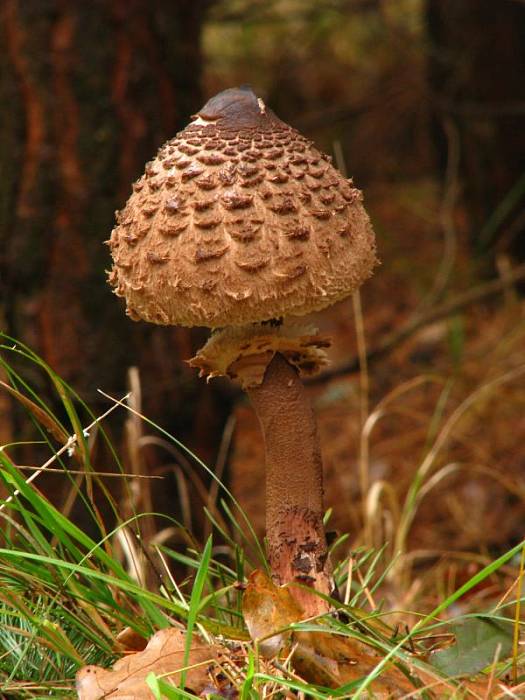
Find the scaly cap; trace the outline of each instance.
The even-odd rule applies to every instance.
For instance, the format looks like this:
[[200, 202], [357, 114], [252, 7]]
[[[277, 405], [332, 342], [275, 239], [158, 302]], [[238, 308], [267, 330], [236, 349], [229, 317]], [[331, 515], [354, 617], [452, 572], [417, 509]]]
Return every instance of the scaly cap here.
[[248, 87], [228, 89], [209, 100], [186, 128], [160, 148], [156, 158], [147, 165], [124, 209], [117, 213], [117, 223], [109, 241], [114, 263], [109, 279], [117, 295], [125, 297], [129, 317], [161, 324], [218, 327], [238, 325], [286, 316], [300, 316], [325, 307], [351, 294], [370, 274], [376, 262], [373, 230], [362, 203], [362, 194], [331, 165], [331, 158], [318, 152], [308, 139], [276, 117]]

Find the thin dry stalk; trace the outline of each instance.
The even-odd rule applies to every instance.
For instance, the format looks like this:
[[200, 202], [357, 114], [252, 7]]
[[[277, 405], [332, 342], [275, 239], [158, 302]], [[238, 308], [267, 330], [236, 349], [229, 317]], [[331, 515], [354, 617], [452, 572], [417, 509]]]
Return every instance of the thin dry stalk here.
[[[236, 418], [234, 414], [231, 414], [226, 422], [223, 432], [215, 466], [214, 472], [217, 478], [211, 483], [208, 495], [208, 501], [207, 506], [209, 511], [213, 512], [217, 510], [217, 499], [227, 462], [228, 455], [232, 441], [236, 423]], [[211, 522], [207, 521], [205, 536], [207, 537], [211, 531]]]
[[514, 625], [513, 640], [512, 673], [513, 682], [516, 686], [518, 677], [518, 657], [519, 649], [520, 631], [521, 609], [521, 597], [524, 573], [525, 565], [525, 546], [521, 549], [520, 567], [516, 590], [516, 601]]
[[116, 539], [120, 546], [126, 566], [126, 569], [130, 576], [142, 586], [146, 586], [147, 571], [145, 558], [139, 547], [136, 544], [136, 536], [129, 527], [120, 527], [115, 534]]
[[[136, 476], [147, 474], [147, 469], [140, 448], [140, 443], [143, 436], [143, 429], [142, 422], [138, 416], [142, 409], [142, 395], [139, 371], [137, 367], [130, 367], [128, 371], [128, 381], [129, 391], [128, 404], [136, 412], [128, 412], [124, 428], [127, 450], [131, 472]], [[134, 478], [127, 486], [129, 501], [123, 503], [123, 513], [125, 518], [130, 517], [138, 512], [152, 513], [153, 509], [153, 500], [149, 480], [143, 483]], [[149, 542], [156, 532], [153, 517], [141, 518], [140, 529], [145, 541]]]
[[501, 652], [501, 644], [498, 644], [495, 652], [493, 661], [491, 667], [490, 675], [488, 681], [484, 697], [484, 700], [490, 700], [493, 696], [493, 692], [495, 677], [496, 668], [498, 663]]
[[[360, 371], [360, 390], [359, 394], [360, 416], [360, 435], [362, 435], [367, 421], [369, 410], [369, 379], [363, 316], [360, 292], [356, 291], [352, 296]], [[367, 499], [369, 487], [369, 441], [361, 439], [359, 453], [359, 467], [360, 487], [365, 545], [371, 546], [371, 525], [367, 519]]]
[[365, 583], [364, 579], [360, 570], [357, 570], [357, 575], [362, 588], [362, 593], [363, 591], [367, 599], [369, 604], [372, 611], [376, 609], [376, 605], [371, 592], [368, 587]]
[[351, 594], [351, 589], [353, 577], [353, 573], [354, 559], [350, 556], [348, 560], [347, 567], [347, 577], [345, 589], [344, 602], [345, 605], [349, 605]]
[[190, 498], [186, 479], [182, 469], [178, 464], [173, 465], [173, 470], [175, 477], [181, 510], [181, 515], [183, 524], [186, 529], [191, 532], [192, 530], [192, 518], [191, 511], [192, 511]]
[[[391, 484], [384, 480], [378, 480], [373, 483], [369, 490], [366, 502], [366, 516], [368, 525], [370, 530], [369, 534], [370, 538], [368, 542], [370, 546], [376, 549], [380, 549], [383, 543], [394, 541], [394, 536], [399, 522], [400, 510], [397, 493]], [[384, 512], [383, 503], [385, 499], [389, 505], [390, 521], [388, 531], [382, 532], [381, 524], [388, 514]]]

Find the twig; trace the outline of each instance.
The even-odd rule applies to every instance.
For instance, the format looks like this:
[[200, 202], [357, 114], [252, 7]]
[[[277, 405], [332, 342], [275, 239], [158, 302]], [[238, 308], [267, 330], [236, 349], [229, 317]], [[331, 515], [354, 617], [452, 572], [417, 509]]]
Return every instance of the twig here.
[[[424, 316], [417, 316], [407, 323], [400, 329], [388, 335], [378, 345], [367, 352], [367, 361], [372, 362], [378, 360], [415, 333], [421, 328], [431, 324], [463, 308], [501, 291], [507, 288], [509, 284], [525, 279], [525, 263], [508, 272], [504, 279], [497, 279], [477, 286], [436, 307]], [[358, 357], [353, 357], [347, 362], [326, 370], [314, 378], [307, 380], [307, 384], [318, 384], [333, 378], [357, 372], [360, 366]]]
[[[150, 480], [157, 479], [164, 479], [165, 477], [161, 475], [154, 475], [138, 474], [123, 472], [113, 472], [95, 471], [90, 471], [91, 476], [114, 478], [139, 479], [146, 479]], [[18, 470], [33, 471], [42, 471], [42, 466], [21, 465], [17, 464], [16, 466]], [[75, 470], [67, 468], [67, 474], [86, 475], [86, 470]], [[46, 468], [46, 472], [52, 472], [64, 474], [66, 469], [62, 468], [50, 468]]]

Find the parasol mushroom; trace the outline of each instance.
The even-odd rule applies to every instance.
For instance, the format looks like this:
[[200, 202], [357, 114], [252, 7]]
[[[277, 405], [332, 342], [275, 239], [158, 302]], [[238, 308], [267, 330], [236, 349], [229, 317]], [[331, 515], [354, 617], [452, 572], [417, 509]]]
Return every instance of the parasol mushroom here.
[[[373, 232], [359, 191], [332, 166], [329, 157], [318, 152], [309, 140], [280, 120], [248, 87], [226, 90], [209, 100], [186, 128], [160, 148], [156, 158], [148, 163], [124, 209], [117, 213], [117, 223], [109, 241], [114, 263], [109, 279], [117, 295], [125, 297], [129, 317], [166, 325], [205, 326], [214, 330], [208, 342], [190, 362], [209, 378], [222, 375], [238, 379], [247, 391], [259, 419], [264, 436], [267, 468], [266, 513], [269, 562], [277, 584], [299, 580], [328, 595], [331, 591], [331, 576], [323, 525], [322, 464], [315, 419], [299, 375], [313, 374], [327, 362], [324, 349], [330, 342], [294, 319], [332, 304], [352, 293], [370, 274], [376, 262]], [[298, 589], [295, 596], [311, 615], [325, 607], [321, 599]]]

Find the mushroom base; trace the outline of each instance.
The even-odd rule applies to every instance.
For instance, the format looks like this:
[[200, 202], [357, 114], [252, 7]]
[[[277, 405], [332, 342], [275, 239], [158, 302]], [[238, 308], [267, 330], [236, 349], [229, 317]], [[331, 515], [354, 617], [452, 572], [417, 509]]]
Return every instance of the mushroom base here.
[[308, 591], [306, 586], [327, 596], [332, 595], [334, 586], [327, 557], [327, 545], [323, 526], [317, 514], [306, 509], [294, 508], [280, 514], [279, 521], [268, 525], [268, 529], [273, 531], [272, 537], [268, 536], [269, 544], [269, 560], [275, 584], [291, 583], [290, 590], [292, 595], [309, 617], [325, 613], [330, 607], [322, 597]]

